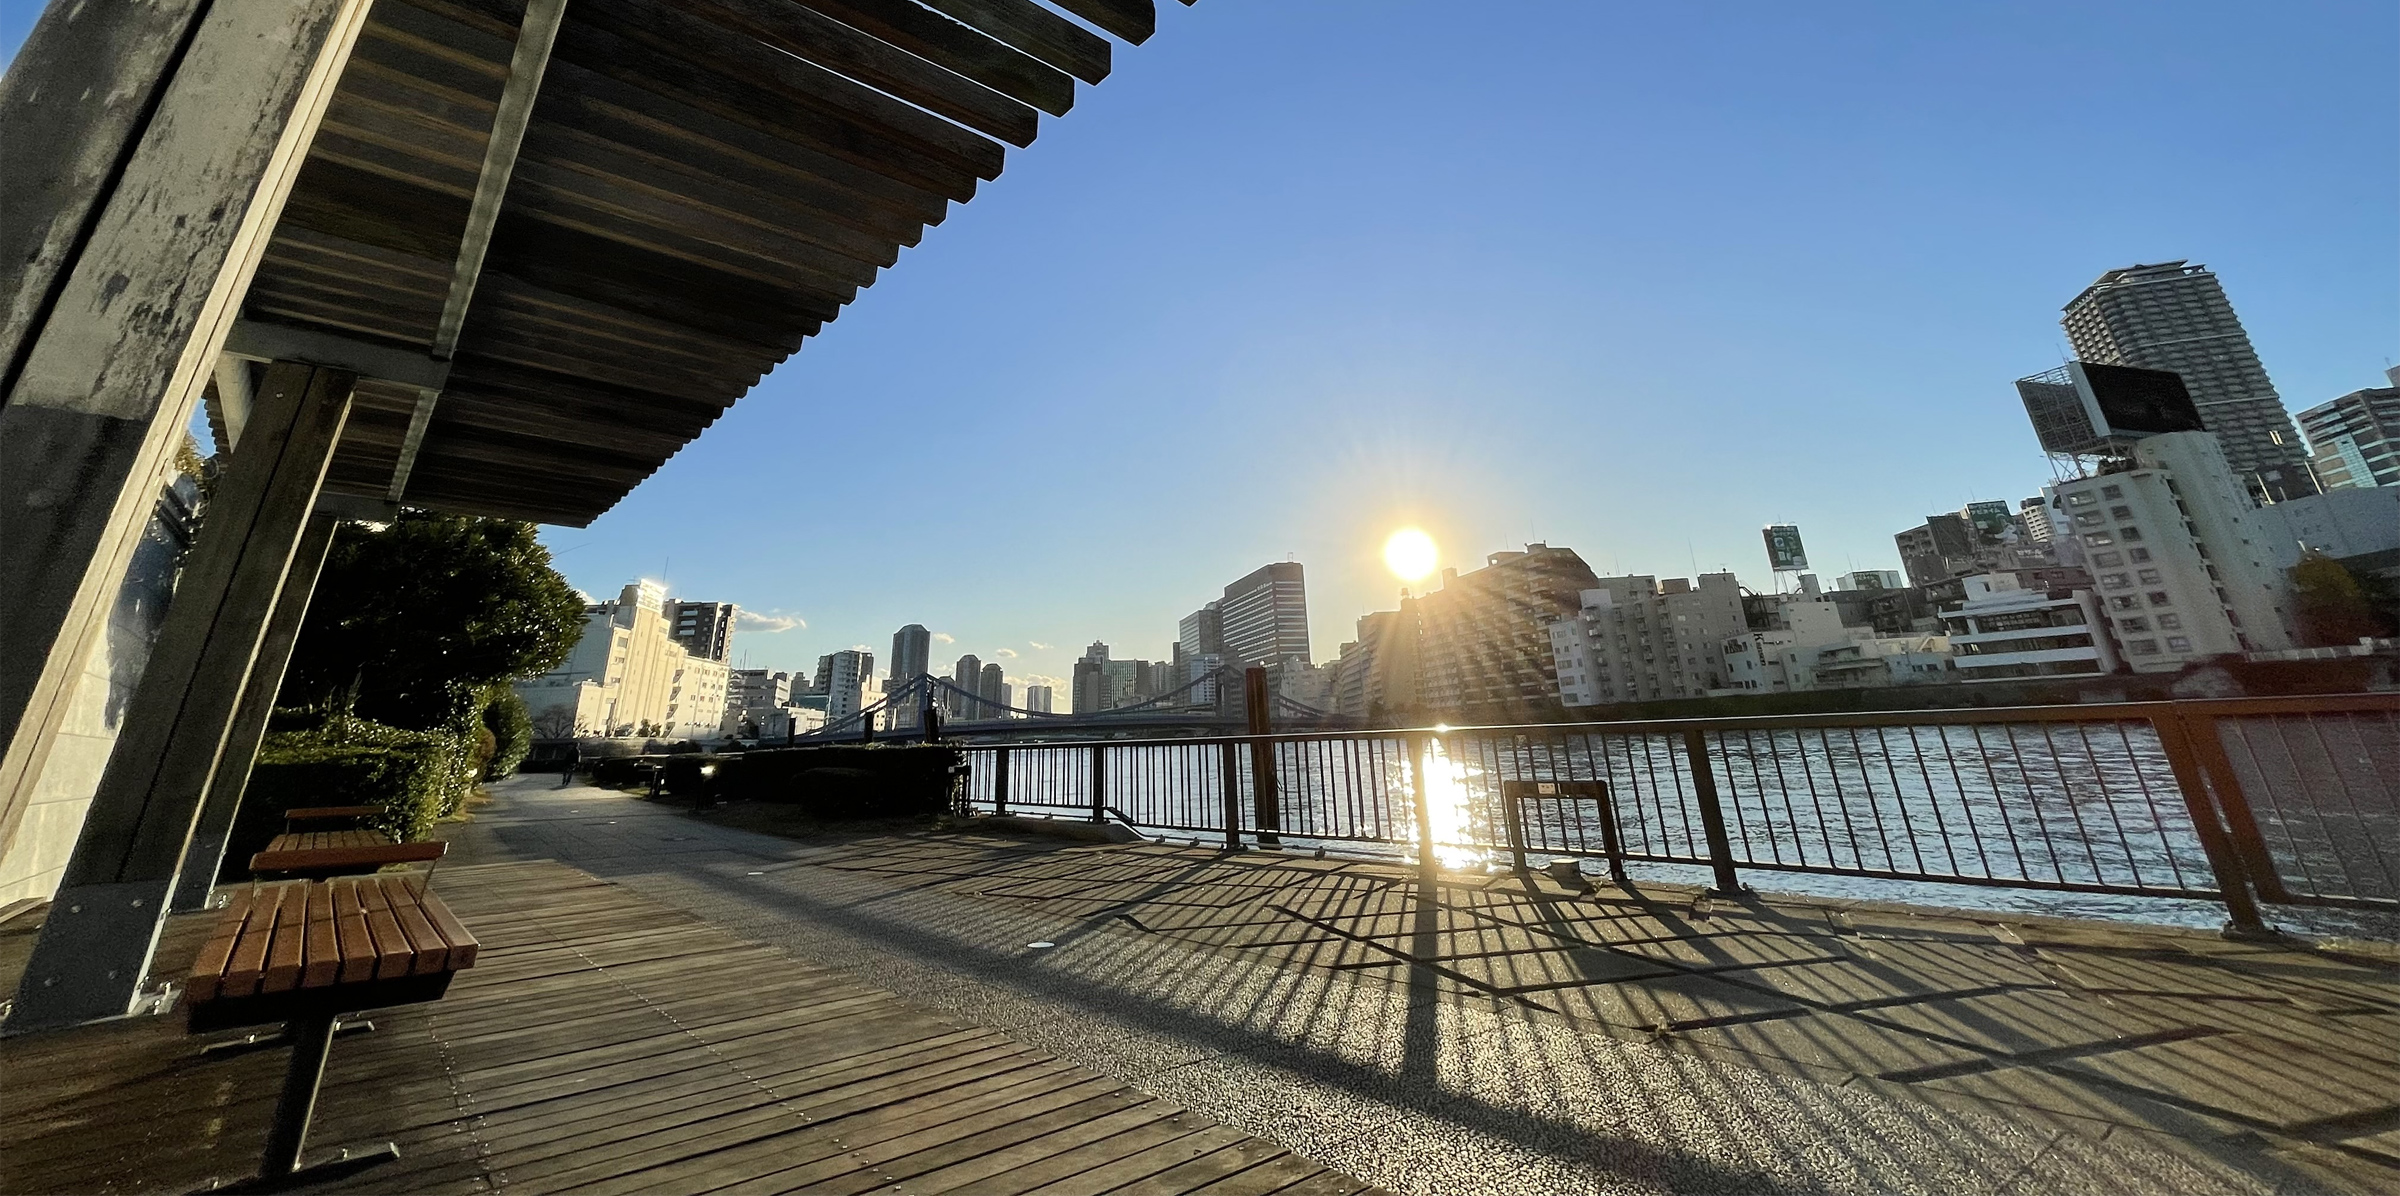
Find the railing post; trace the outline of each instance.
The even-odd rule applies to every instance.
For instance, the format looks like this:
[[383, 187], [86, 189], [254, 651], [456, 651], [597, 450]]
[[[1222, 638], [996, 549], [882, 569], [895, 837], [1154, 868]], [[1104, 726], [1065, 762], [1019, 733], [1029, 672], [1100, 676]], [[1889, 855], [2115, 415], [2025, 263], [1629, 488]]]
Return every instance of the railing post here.
[[2291, 897], [2265, 843], [2255, 816], [2224, 746], [2217, 718], [2176, 702], [2175, 710], [2208, 788], [2223, 819], [2231, 843], [2259, 900], [2290, 904]]
[[1438, 883], [1439, 864], [1430, 814], [1430, 798], [1426, 775], [1429, 764], [1429, 739], [1421, 735], [1411, 735], [1407, 740], [1411, 766], [1412, 799], [1417, 829], [1420, 877], [1429, 890]]
[[1512, 855], [1514, 872], [1522, 874], [1528, 871], [1527, 840], [1523, 819], [1522, 802], [1525, 788], [1535, 783], [1510, 780], [1501, 782], [1501, 801], [1505, 834]]
[[1714, 892], [1727, 895], [1737, 894], [1742, 890], [1735, 865], [1704, 732], [1696, 727], [1684, 731], [1686, 751], [1715, 879]]
[[1600, 819], [1604, 846], [1612, 881], [1622, 889], [1627, 883], [1624, 859], [1624, 851], [1614, 805], [1613, 788], [1606, 780], [1588, 782], [1595, 797]]
[[1010, 758], [1009, 747], [999, 745], [994, 752], [993, 799], [995, 816], [1006, 815], [1008, 802], [1010, 774], [1009, 766]]
[[1241, 849], [1240, 822], [1239, 754], [1234, 743], [1230, 740], [1220, 742], [1226, 846], [1228, 852], [1237, 852]]
[[2216, 879], [2230, 918], [2223, 936], [2235, 939], [2259, 939], [2276, 937], [2276, 932], [2263, 924], [2240, 859], [2209, 796], [2206, 779], [2180, 711], [2171, 709], [2169, 715], [2151, 719], [2207, 860]]
[[[1280, 810], [1273, 742], [1256, 737], [1250, 744], [1254, 808], [1254, 829], [1261, 845], [1272, 846], [1279, 844]], [[1247, 730], [1251, 736], [1262, 737], [1271, 733], [1266, 670], [1260, 666], [1245, 669], [1245, 701]]]
[[1105, 743], [1093, 743], [1091, 750], [1090, 771], [1091, 821], [1098, 823], [1105, 821], [1106, 798], [1105, 769]]

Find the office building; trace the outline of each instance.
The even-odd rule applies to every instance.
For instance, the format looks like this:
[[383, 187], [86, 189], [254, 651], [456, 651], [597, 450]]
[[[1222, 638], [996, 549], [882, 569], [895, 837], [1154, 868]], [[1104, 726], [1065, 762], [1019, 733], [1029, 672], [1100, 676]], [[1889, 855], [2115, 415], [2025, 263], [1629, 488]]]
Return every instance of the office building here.
[[824, 710], [828, 725], [856, 716], [864, 707], [867, 688], [874, 675], [874, 660], [871, 652], [845, 649], [821, 658], [819, 672], [827, 679], [821, 689], [825, 702]]
[[[736, 710], [786, 705], [795, 695], [792, 674], [762, 669], [731, 670], [728, 681], [727, 705]], [[806, 689], [806, 681], [801, 681], [799, 688]]]
[[1731, 573], [1714, 573], [1692, 580], [1635, 575], [1601, 578], [1580, 593], [1577, 611], [1546, 626], [1559, 699], [1568, 707], [1692, 697], [1728, 687], [1722, 644], [1747, 632], [1740, 586]]
[[[1235, 668], [1269, 664], [1289, 658], [1311, 661], [1303, 569], [1296, 561], [1268, 564], [1227, 586], [1217, 604], [1223, 657]], [[1204, 638], [1197, 652], [1206, 650]]]
[[[1588, 566], [1574, 551], [1532, 542], [1522, 550], [1490, 553], [1484, 568], [1463, 574], [1445, 568], [1438, 588], [1415, 600], [1414, 706], [1427, 715], [1455, 721], [1495, 721], [1539, 717], [1557, 710], [1558, 690], [1548, 625], [1577, 612], [1582, 593], [1599, 582]], [[1397, 710], [1399, 694], [1386, 690], [1385, 705]], [[1405, 620], [1395, 634], [1406, 636]]]
[[1024, 709], [1034, 713], [1043, 714], [1054, 713], [1054, 692], [1052, 686], [1028, 684], [1025, 689]]
[[2173, 372], [2181, 377], [2205, 430], [2216, 434], [2226, 463], [2255, 496], [2272, 502], [2313, 493], [2316, 488], [2301, 440], [2216, 276], [2204, 267], [2178, 261], [2108, 270], [2066, 306], [2061, 324], [2078, 358], [2084, 362]]
[[1183, 659], [1223, 655], [1222, 623], [1219, 601], [1212, 601], [1180, 620], [1178, 641], [1176, 647]]
[[2054, 529], [2045, 499], [2037, 495], [2020, 501], [2019, 521], [2025, 541], [2030, 544], [2048, 546], [2054, 544]]
[[670, 636], [692, 656], [721, 663], [730, 661], [730, 650], [738, 609], [735, 604], [667, 599], [663, 610]]
[[1900, 571], [1888, 570], [1860, 570], [1838, 576], [1835, 580], [1835, 591], [1871, 592], [1904, 589], [1908, 583]]
[[2286, 566], [2297, 564], [2302, 554], [2311, 550], [2338, 559], [2400, 551], [2400, 485], [2363, 488], [2343, 487], [2265, 507], [2258, 513], [2281, 529], [2287, 551], [2278, 560]]
[[1114, 703], [1103, 705], [1108, 694], [1103, 671], [1109, 657], [1109, 648], [1106, 643], [1095, 641], [1072, 667], [1070, 697], [1072, 712], [1077, 714], [1090, 713], [1112, 708]]
[[962, 655], [956, 662], [951, 680], [954, 690], [946, 692], [945, 710], [951, 719], [974, 719], [986, 717], [980, 700], [983, 670], [983, 662], [973, 654]]
[[2300, 413], [2299, 424], [2313, 451], [2312, 466], [2325, 489], [2400, 487], [2400, 366], [2389, 371], [2391, 386], [2358, 390]]
[[2055, 559], [2048, 550], [2025, 535], [2017, 517], [2004, 501], [1972, 502], [1959, 511], [1928, 516], [1922, 525], [1896, 534], [1894, 538], [1908, 583], [1917, 586], [1933, 585], [1971, 574], [2018, 567], [2025, 558], [2039, 556], [2046, 563]]
[[892, 680], [904, 682], [929, 672], [930, 633], [924, 626], [912, 623], [901, 628], [894, 633], [889, 675]]
[[2095, 675], [2117, 672], [2119, 659], [2097, 596], [2089, 590], [2048, 590], [2023, 588], [2012, 574], [1964, 578], [1965, 600], [1942, 614], [1957, 679], [1970, 682], [2056, 676]]
[[2193, 661], [2220, 654], [2289, 648], [2296, 642], [2290, 585], [2284, 562], [2292, 553], [2287, 529], [2278, 518], [2254, 505], [2250, 488], [2230, 467], [2213, 432], [2178, 432], [2147, 437], [2133, 445], [2131, 458], [2112, 461], [2100, 472], [2045, 488], [2061, 538], [2071, 534], [2081, 547], [2123, 660], [2136, 672], [2171, 672]]
[[1000, 718], [1009, 717], [1009, 687], [1005, 681], [1003, 667], [997, 663], [987, 663], [982, 668], [977, 689], [983, 707], [980, 718]]

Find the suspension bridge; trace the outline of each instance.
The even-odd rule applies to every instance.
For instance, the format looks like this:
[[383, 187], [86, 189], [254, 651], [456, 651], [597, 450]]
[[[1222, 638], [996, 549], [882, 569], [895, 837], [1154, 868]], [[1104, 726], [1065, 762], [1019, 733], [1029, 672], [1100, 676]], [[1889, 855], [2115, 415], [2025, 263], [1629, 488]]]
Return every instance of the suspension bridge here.
[[[857, 712], [795, 738], [798, 743], [845, 742], [883, 735], [923, 734], [930, 717], [944, 738], [983, 741], [1139, 732], [1152, 735], [1182, 731], [1197, 735], [1235, 733], [1258, 728], [1248, 697], [1252, 690], [1244, 671], [1222, 665], [1164, 693], [1110, 709], [1064, 713], [1041, 711], [1001, 703], [932, 674], [919, 674]], [[1264, 724], [1291, 729], [1352, 729], [1363, 724], [1265, 688]]]

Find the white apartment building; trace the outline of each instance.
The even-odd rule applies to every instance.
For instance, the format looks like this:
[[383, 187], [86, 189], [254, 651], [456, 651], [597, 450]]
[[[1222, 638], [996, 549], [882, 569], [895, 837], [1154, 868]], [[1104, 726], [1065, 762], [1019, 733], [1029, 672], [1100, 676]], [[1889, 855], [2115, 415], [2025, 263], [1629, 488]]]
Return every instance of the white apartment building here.
[[724, 715], [729, 676], [724, 662], [694, 657], [672, 634], [663, 586], [643, 580], [624, 587], [618, 599], [589, 605], [585, 628], [567, 659], [557, 669], [515, 684], [540, 736], [651, 734], [671, 737], [713, 735]]
[[1951, 668], [1947, 641], [1942, 635], [1879, 635], [1871, 628], [1844, 625], [1838, 604], [1791, 594], [1777, 604], [1781, 628], [1729, 636], [1718, 645], [1723, 662], [1723, 684], [1711, 690], [1711, 696], [1869, 687], [1938, 682], [1950, 679]]
[[1562, 703], [1570, 707], [1700, 696], [1725, 686], [1724, 642], [1746, 632], [1740, 587], [1731, 573], [1702, 574], [1697, 585], [1687, 579], [1631, 575], [1598, 579], [1598, 587], [1581, 591], [1581, 608], [1575, 616], [1550, 622], [1548, 629]]
[[2072, 535], [2081, 546], [2117, 643], [2134, 672], [2172, 672], [2195, 660], [2237, 651], [2289, 649], [2295, 641], [2290, 583], [2281, 560], [2291, 551], [2282, 521], [2261, 512], [2227, 463], [2213, 433], [2179, 432], [2146, 437], [2135, 444], [2130, 467], [2045, 487], [2060, 537]]
[[1966, 601], [1942, 615], [1958, 680], [1975, 681], [2069, 675], [2108, 674], [2118, 670], [2119, 659], [2096, 595], [2089, 591], [2057, 592], [2022, 588], [2014, 574], [1976, 575], [1963, 579]]
[[873, 658], [871, 654], [853, 650], [842, 650], [820, 660], [822, 667], [829, 662], [828, 681], [825, 687], [825, 715], [828, 723], [838, 723], [857, 714], [865, 705], [865, 695], [873, 673]]

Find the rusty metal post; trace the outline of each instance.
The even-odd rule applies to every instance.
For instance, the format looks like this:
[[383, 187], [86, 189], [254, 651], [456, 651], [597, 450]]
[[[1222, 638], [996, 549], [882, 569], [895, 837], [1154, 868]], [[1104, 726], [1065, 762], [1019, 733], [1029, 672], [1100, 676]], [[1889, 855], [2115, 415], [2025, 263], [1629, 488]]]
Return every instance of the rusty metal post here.
[[1230, 853], [1241, 850], [1240, 827], [1240, 803], [1239, 754], [1233, 741], [1228, 740], [1220, 742], [1226, 848]]
[[[1254, 828], [1261, 845], [1272, 846], [1280, 843], [1276, 832], [1281, 830], [1279, 796], [1273, 743], [1263, 738], [1251, 740], [1252, 783], [1254, 810]], [[1244, 673], [1247, 734], [1261, 737], [1271, 734], [1270, 701], [1265, 668], [1252, 666]]]
[[2194, 756], [2225, 825], [2231, 843], [2259, 900], [2275, 903], [2290, 903], [2292, 899], [2265, 843], [2255, 815], [2223, 744], [2222, 732], [2215, 715], [2199, 711], [2184, 702], [2173, 704]]
[[1093, 743], [1090, 755], [1090, 789], [1091, 807], [1090, 820], [1095, 823], [1105, 822], [1106, 803], [1105, 743]]
[[993, 787], [994, 812], [996, 816], [1006, 815], [1009, 795], [1010, 775], [1010, 755], [1008, 746], [1000, 746], [995, 749]]
[[1527, 850], [1527, 838], [1524, 826], [1522, 804], [1525, 789], [1538, 783], [1509, 780], [1501, 783], [1501, 801], [1505, 834], [1512, 855], [1514, 872], [1522, 874], [1528, 871]]
[[2167, 717], [2153, 717], [2151, 723], [2167, 755], [2170, 768], [2228, 911], [2229, 921], [2223, 931], [2224, 937], [2236, 939], [2261, 939], [2277, 937], [2277, 933], [2263, 923], [2240, 858], [2208, 794], [2206, 778], [2184, 722], [2172, 710]]
[[1704, 732], [1696, 727], [1684, 731], [1686, 751], [1715, 879], [1714, 891], [1728, 895], [1739, 893], [1742, 889], [1737, 873]]

